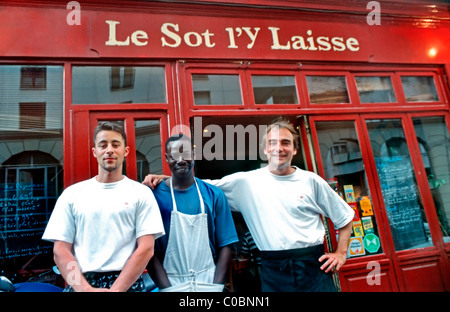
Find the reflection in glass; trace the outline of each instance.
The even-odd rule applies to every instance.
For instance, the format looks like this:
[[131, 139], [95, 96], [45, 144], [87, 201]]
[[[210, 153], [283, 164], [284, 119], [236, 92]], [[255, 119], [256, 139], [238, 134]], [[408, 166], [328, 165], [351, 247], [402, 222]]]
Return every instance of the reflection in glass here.
[[20, 76], [20, 89], [24, 90], [27, 89], [32, 90], [30, 89], [35, 89], [39, 90], [40, 89], [45, 90], [47, 85], [47, 68], [44, 66], [22, 66]]
[[192, 78], [194, 101], [195, 105], [211, 105], [242, 104], [242, 100], [239, 76], [237, 75], [213, 75], [193, 74]]
[[0, 267], [5, 270], [9, 269], [16, 272], [33, 256], [37, 255], [44, 268], [53, 266], [52, 244], [40, 240], [57, 198], [62, 193], [63, 185], [63, 66], [13, 65], [0, 65], [0, 235]]
[[396, 250], [419, 248], [433, 245], [432, 244], [429, 228], [424, 212], [422, 202], [417, 185], [409, 151], [402, 126], [400, 120], [368, 120], [367, 125], [384, 202], [391, 229], [392, 236]]
[[298, 104], [297, 94], [294, 76], [252, 76], [252, 80], [253, 90], [255, 100], [255, 104]]
[[348, 252], [348, 257], [354, 257], [381, 253], [382, 249], [376, 220], [361, 153], [354, 123], [353, 121], [334, 121], [332, 122], [316, 122], [317, 135], [319, 143], [325, 178], [331, 187], [355, 210], [355, 214]]
[[442, 234], [446, 243], [450, 242], [450, 141], [449, 132], [445, 122], [444, 117], [422, 117], [413, 119], [414, 126], [421, 152], [422, 159], [428, 179]]
[[437, 94], [436, 88], [433, 77], [429, 76], [402, 76], [401, 78], [403, 89], [405, 96], [407, 102], [428, 102], [439, 101], [439, 98]]
[[72, 104], [108, 104], [131, 103], [166, 103], [165, 71], [164, 67], [130, 67], [124, 66], [120, 67], [116, 66], [74, 66], [72, 69]]
[[162, 161], [161, 154], [162, 156], [161, 144], [160, 125], [159, 120], [139, 120], [135, 122], [136, 155], [137, 167], [137, 181], [142, 182], [148, 173], [157, 174], [162, 174]]
[[306, 79], [310, 102], [316, 104], [339, 103], [348, 103], [350, 102], [347, 90], [346, 78], [343, 76], [306, 76]]
[[43, 132], [56, 134], [62, 131], [62, 116], [63, 82], [62, 80], [63, 70], [61, 66], [31, 66], [9, 65], [0, 65], [0, 132], [7, 131], [26, 133], [34, 132], [40, 134]]
[[396, 99], [391, 80], [391, 78], [387, 76], [378, 77], [368, 76], [362, 76], [358, 77], [355, 77], [355, 79], [361, 103], [389, 103], [396, 102]]

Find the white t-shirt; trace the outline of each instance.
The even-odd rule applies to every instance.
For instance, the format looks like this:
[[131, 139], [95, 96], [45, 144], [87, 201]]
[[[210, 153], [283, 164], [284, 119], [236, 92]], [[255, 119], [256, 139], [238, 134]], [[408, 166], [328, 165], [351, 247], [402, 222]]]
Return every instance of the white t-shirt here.
[[282, 176], [272, 174], [267, 167], [246, 172], [240, 172], [226, 176], [219, 180], [206, 181], [217, 186], [223, 190], [229, 202], [231, 209], [241, 212], [258, 248], [263, 251], [285, 250], [308, 247], [322, 244], [325, 232], [321, 217], [323, 215], [331, 219], [336, 228], [341, 228], [350, 222], [354, 215], [353, 209], [338, 195], [333, 191], [326, 181], [314, 173], [297, 168], [293, 174]]
[[54, 242], [55, 240], [67, 242], [73, 244], [74, 254], [80, 266], [82, 272], [97, 272], [120, 271], [136, 248], [136, 239], [141, 236], [155, 233], [155, 239], [165, 234], [159, 208], [151, 190], [147, 187], [126, 177], [116, 183], [100, 183], [94, 178], [72, 185], [65, 190], [58, 199], [44, 233], [42, 239]]

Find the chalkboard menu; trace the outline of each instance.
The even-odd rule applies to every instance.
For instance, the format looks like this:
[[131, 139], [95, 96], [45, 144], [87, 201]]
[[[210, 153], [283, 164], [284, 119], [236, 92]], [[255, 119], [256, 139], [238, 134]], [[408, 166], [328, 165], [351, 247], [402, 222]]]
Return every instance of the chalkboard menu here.
[[409, 157], [405, 156], [395, 156], [391, 157], [375, 157], [377, 171], [379, 177], [384, 201], [396, 250], [408, 249], [426, 242], [426, 238], [421, 211], [421, 205], [419, 201], [412, 168]]
[[42, 241], [41, 238], [56, 200], [45, 196], [44, 185], [28, 183], [10, 183], [8, 184], [0, 184], [0, 259], [4, 260], [22, 257], [33, 256], [37, 254], [47, 253], [51, 251], [52, 245]]

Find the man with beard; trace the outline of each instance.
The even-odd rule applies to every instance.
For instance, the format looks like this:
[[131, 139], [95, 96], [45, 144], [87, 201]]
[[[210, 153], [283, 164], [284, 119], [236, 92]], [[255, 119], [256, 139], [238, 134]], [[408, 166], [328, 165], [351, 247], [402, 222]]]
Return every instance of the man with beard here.
[[[341, 268], [345, 262], [354, 213], [351, 207], [330, 188], [326, 181], [316, 174], [291, 165], [292, 159], [299, 149], [298, 135], [291, 123], [284, 120], [277, 120], [268, 126], [263, 142], [264, 152], [268, 158], [268, 166], [248, 172], [239, 172], [226, 176], [219, 180], [207, 181], [217, 186], [225, 193], [231, 209], [241, 212], [243, 217], [258, 248], [261, 252], [261, 275], [262, 291], [282, 291], [286, 292], [301, 291], [323, 291], [328, 292], [336, 290], [330, 273]], [[324, 253], [323, 241], [325, 232], [321, 217], [322, 215], [331, 219], [336, 229], [339, 229], [339, 236], [336, 252]], [[151, 187], [159, 182], [161, 178], [148, 176], [143, 183]]]
[[170, 137], [166, 143], [166, 159], [173, 176], [160, 183], [154, 190], [154, 194], [160, 208], [166, 235], [156, 241], [155, 255], [149, 263], [148, 268], [151, 276], [161, 291], [222, 291], [227, 278], [231, 259], [231, 249], [230, 245], [238, 241], [236, 232], [227, 199], [221, 190], [194, 177], [193, 171], [194, 163], [194, 154], [190, 138], [181, 134]]

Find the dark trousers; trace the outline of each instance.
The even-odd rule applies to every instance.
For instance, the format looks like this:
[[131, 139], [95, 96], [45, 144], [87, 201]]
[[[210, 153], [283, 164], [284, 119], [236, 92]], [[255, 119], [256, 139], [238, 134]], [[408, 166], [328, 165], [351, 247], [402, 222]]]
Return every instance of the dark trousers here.
[[[90, 285], [96, 288], [110, 288], [121, 272], [101, 272], [103, 273], [95, 272], [87, 272], [83, 274], [87, 281]], [[131, 286], [128, 292], [144, 292], [149, 291], [145, 282], [145, 276], [141, 275], [137, 281]], [[67, 292], [74, 292], [73, 288], [69, 285], [62, 291]]]
[[324, 253], [324, 248], [322, 244], [316, 246], [291, 250], [273, 251], [261, 251], [262, 260], [261, 273], [262, 291], [267, 292], [335, 292], [336, 290], [331, 273], [326, 273], [320, 269], [321, 264], [318, 260]]

